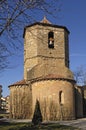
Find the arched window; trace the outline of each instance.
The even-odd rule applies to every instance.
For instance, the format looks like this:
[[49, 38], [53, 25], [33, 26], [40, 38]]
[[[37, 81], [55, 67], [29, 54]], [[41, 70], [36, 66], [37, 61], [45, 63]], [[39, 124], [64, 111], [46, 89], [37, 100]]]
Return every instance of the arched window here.
[[62, 106], [64, 103], [64, 94], [61, 90], [59, 93], [59, 102]]
[[48, 35], [48, 47], [50, 48], [54, 48], [54, 33], [53, 32], [49, 32]]

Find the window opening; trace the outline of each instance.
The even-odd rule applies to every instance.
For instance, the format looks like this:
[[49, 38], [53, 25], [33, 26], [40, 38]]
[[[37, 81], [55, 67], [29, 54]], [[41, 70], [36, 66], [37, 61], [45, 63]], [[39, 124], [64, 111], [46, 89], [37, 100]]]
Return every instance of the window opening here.
[[49, 32], [48, 35], [48, 47], [50, 48], [54, 48], [54, 33], [53, 32]]
[[62, 106], [64, 103], [64, 94], [61, 90], [59, 93], [59, 102]]

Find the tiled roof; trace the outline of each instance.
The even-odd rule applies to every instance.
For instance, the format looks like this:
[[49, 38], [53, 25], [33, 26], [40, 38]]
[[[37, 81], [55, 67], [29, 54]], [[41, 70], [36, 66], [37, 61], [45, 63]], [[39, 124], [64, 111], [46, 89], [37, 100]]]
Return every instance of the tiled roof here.
[[63, 75], [50, 74], [44, 76], [42, 76], [35, 78], [35, 77], [32, 79], [29, 80], [32, 82], [34, 82], [42, 80], [58, 80], [56, 79], [60, 80], [64, 80], [76, 82], [73, 78], [69, 78]]
[[47, 19], [44, 15], [43, 21], [42, 19], [41, 23], [51, 24], [51, 22], [47, 20]]
[[22, 80], [17, 82], [13, 84], [9, 85], [9, 87], [12, 86], [19, 85], [23, 85], [27, 84], [25, 80], [25, 79]]
[[63, 76], [62, 75], [50, 74], [48, 75], [47, 75], [43, 78], [63, 78]]

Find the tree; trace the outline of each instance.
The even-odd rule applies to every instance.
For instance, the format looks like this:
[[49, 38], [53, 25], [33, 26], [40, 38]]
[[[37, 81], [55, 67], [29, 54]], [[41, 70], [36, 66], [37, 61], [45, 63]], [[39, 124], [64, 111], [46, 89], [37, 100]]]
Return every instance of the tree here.
[[76, 81], [78, 85], [86, 85], [86, 68], [83, 66], [79, 66], [81, 67], [78, 67], [74, 73], [74, 76]]
[[36, 103], [34, 113], [32, 120], [32, 123], [35, 125], [37, 125], [41, 123], [42, 121], [42, 116], [40, 108], [40, 105], [38, 100], [36, 100]]
[[57, 15], [60, 10], [60, 0], [10, 0], [0, 0], [0, 70], [1, 70], [7, 67], [8, 63], [8, 58], [13, 55], [18, 54], [20, 55], [23, 50], [22, 43], [23, 39], [21, 39], [23, 30], [25, 26], [29, 24], [37, 21], [38, 20], [37, 18], [40, 14], [44, 15], [45, 14], [56, 18]]

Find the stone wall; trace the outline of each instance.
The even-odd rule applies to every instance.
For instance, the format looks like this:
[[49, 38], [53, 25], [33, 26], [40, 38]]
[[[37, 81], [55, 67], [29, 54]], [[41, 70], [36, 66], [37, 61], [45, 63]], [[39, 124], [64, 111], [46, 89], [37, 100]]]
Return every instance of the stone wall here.
[[[61, 27], [61, 28], [57, 26], [58, 27], [51, 26], [53, 25], [49, 26], [45, 26], [37, 24], [38, 25], [36, 25], [29, 27], [26, 28], [24, 39], [24, 79], [28, 80], [27, 79], [29, 70], [30, 70], [34, 67], [41, 64], [43, 65], [44, 64], [52, 66], [60, 64], [64, 66], [69, 67], [69, 54], [68, 37], [68, 31], [64, 28]], [[54, 34], [54, 48], [52, 49], [51, 50], [48, 46], [48, 34], [51, 30]]]
[[76, 114], [76, 118], [82, 118], [83, 116], [83, 92], [82, 87], [76, 85], [75, 88], [75, 104]]
[[[72, 83], [65, 80], [66, 81], [60, 80], [42, 80], [44, 81], [39, 81], [32, 84], [32, 99], [33, 105], [32, 103], [33, 108], [33, 112], [34, 111], [36, 100], [39, 100], [41, 108], [42, 115], [44, 120], [59, 120], [63, 119], [61, 120], [70, 119], [75, 119], [75, 104], [74, 89], [74, 85]], [[62, 98], [61, 96], [60, 98], [61, 94], [60, 96], [61, 91], [63, 94]]]
[[85, 84], [82, 88], [83, 92], [83, 109], [84, 117], [86, 117], [86, 86]]
[[19, 119], [30, 119], [32, 115], [32, 97], [30, 85], [17, 85], [13, 86], [10, 86], [10, 118]]

